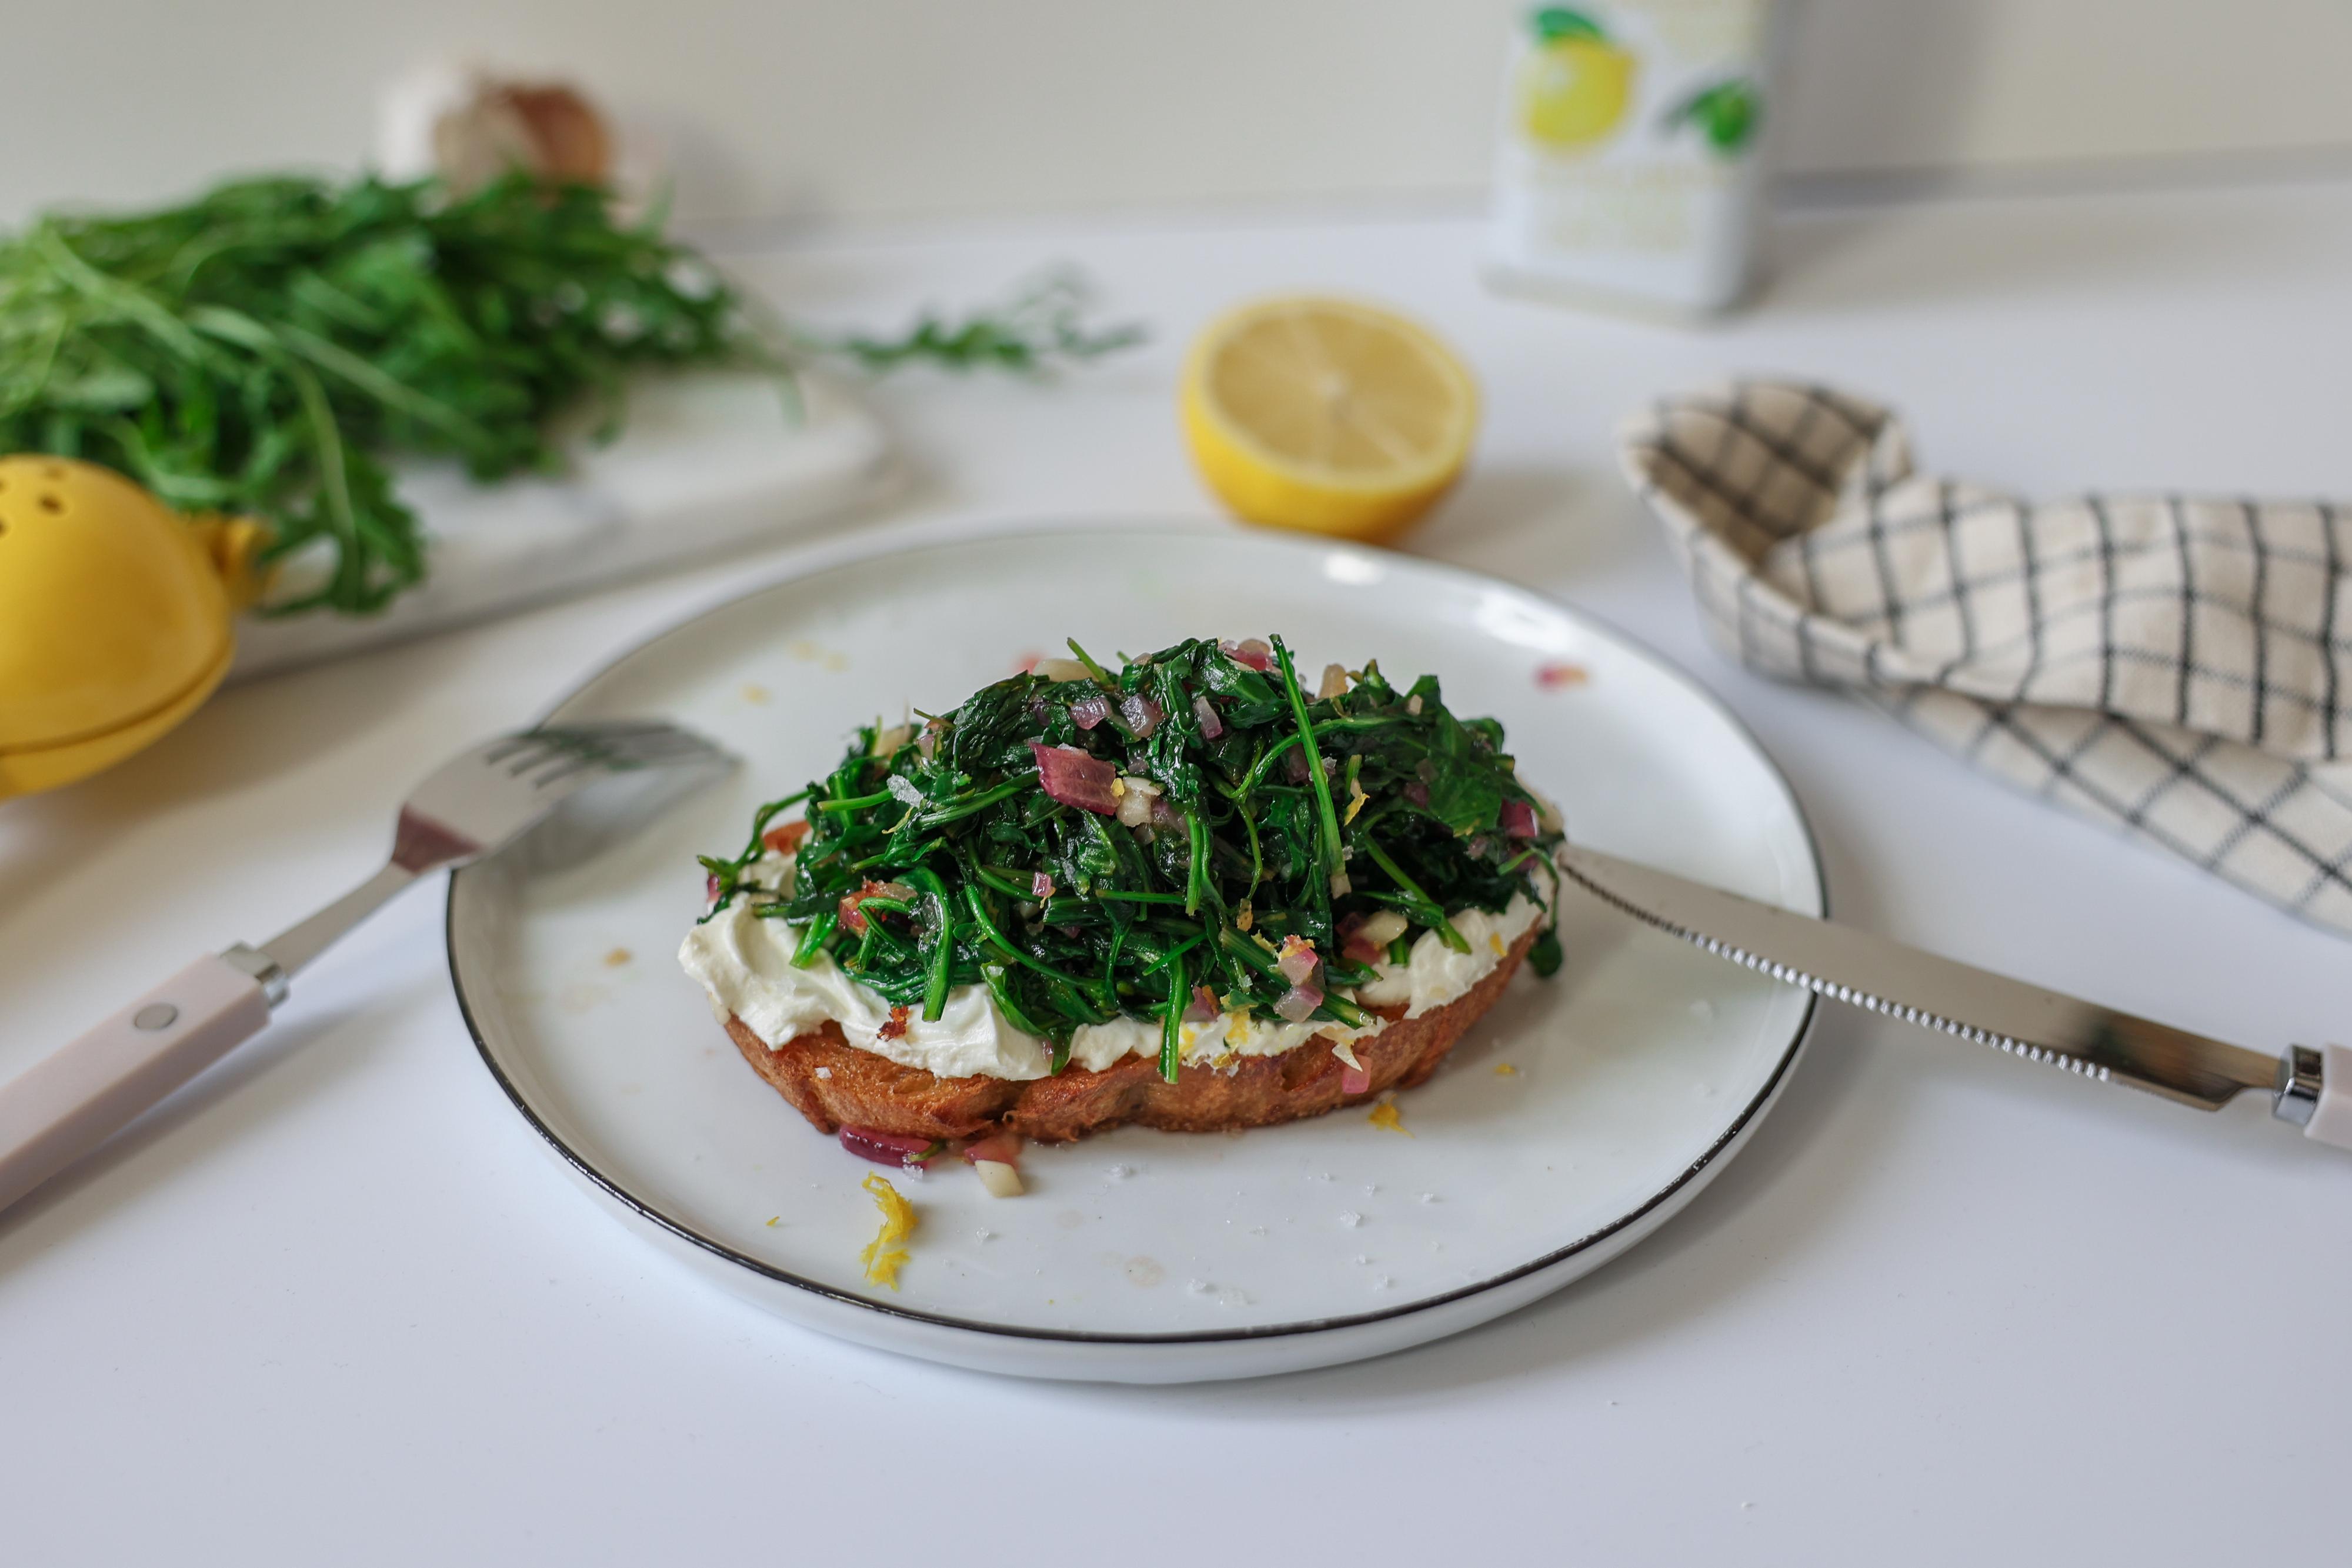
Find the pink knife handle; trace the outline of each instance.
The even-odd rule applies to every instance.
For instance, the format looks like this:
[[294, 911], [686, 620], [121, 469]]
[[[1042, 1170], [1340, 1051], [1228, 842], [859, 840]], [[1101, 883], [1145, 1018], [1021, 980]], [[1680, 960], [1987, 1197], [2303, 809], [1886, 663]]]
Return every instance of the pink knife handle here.
[[9, 1205], [116, 1131], [268, 1023], [269, 1004], [258, 981], [218, 957], [207, 955], [0, 1088], [0, 1210]]
[[2331, 1044], [2320, 1048], [2321, 1078], [2316, 1101], [2304, 1132], [2308, 1137], [2340, 1148], [2352, 1149], [2352, 1049]]

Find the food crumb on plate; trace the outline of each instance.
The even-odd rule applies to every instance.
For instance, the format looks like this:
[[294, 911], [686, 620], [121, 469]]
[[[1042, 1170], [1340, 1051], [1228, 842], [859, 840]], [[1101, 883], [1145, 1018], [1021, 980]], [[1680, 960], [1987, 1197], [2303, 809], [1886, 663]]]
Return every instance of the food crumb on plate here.
[[1546, 689], [1556, 689], [1584, 685], [1590, 679], [1590, 672], [1582, 666], [1566, 662], [1549, 662], [1536, 667], [1535, 679], [1538, 687]]
[[1360, 1226], [1363, 1222], [1363, 1215], [1355, 1211], [1344, 1211], [1339, 1216], [1339, 1223], [1345, 1227], [1353, 1228]]
[[1514, 1065], [1509, 1063], [1496, 1063], [1493, 1069], [1496, 1076], [1502, 1077], [1515, 1076], [1517, 1070]]
[[743, 701], [755, 705], [765, 705], [771, 700], [771, 693], [767, 688], [757, 683], [745, 683], [740, 689]]
[[1403, 1124], [1401, 1112], [1393, 1100], [1384, 1099], [1372, 1107], [1368, 1115], [1368, 1121], [1373, 1127], [1411, 1137], [1414, 1136]]
[[634, 959], [634, 953], [626, 947], [615, 946], [604, 954], [603, 963], [606, 967], [616, 968], [628, 964]]

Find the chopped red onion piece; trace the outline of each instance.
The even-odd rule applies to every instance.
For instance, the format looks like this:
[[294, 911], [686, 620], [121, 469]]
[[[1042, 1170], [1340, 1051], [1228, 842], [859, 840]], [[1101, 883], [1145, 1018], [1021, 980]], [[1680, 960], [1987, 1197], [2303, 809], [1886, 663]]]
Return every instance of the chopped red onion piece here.
[[1417, 806], [1426, 807], [1429, 804], [1430, 795], [1426, 784], [1416, 779], [1408, 781], [1402, 788], [1401, 792], [1404, 797]]
[[1041, 902], [1052, 898], [1055, 892], [1055, 885], [1050, 875], [1044, 870], [1033, 872], [1031, 889], [1033, 897]]
[[1305, 783], [1309, 776], [1308, 766], [1304, 750], [1299, 745], [1293, 745], [1286, 752], [1284, 764], [1286, 774], [1291, 783]]
[[969, 1143], [962, 1150], [962, 1157], [968, 1162], [976, 1163], [988, 1161], [1015, 1165], [1024, 1142], [1018, 1133], [998, 1132]]
[[1196, 696], [1192, 702], [1192, 710], [1203, 738], [1213, 741], [1221, 737], [1225, 731], [1222, 720], [1206, 696]]
[[706, 902], [715, 901], [718, 897], [720, 886], [719, 878], [715, 873], [706, 876]]
[[1350, 1066], [1342, 1061], [1341, 1090], [1344, 1096], [1357, 1096], [1369, 1092], [1370, 1086], [1369, 1070], [1360, 1065]]
[[867, 900], [879, 899], [900, 902], [911, 902], [919, 897], [918, 890], [909, 885], [898, 882], [877, 883], [868, 879], [858, 891], [844, 896], [837, 904], [839, 922], [842, 928], [855, 935], [864, 936], [869, 922], [859, 907]]
[[1155, 731], [1165, 717], [1164, 710], [1149, 696], [1140, 692], [1133, 692], [1124, 697], [1120, 703], [1120, 712], [1128, 726], [1139, 738], [1147, 738]]
[[1276, 959], [1276, 966], [1281, 974], [1295, 986], [1304, 985], [1315, 973], [1320, 962], [1314, 947], [1295, 933], [1285, 939]]
[[1194, 985], [1191, 1002], [1182, 1016], [1183, 1021], [1194, 1023], [1206, 1022], [1215, 1017], [1220, 1010], [1216, 997], [1209, 986]]
[[932, 1154], [936, 1141], [918, 1136], [894, 1133], [870, 1129], [845, 1126], [840, 1129], [839, 1142], [846, 1151], [876, 1163], [892, 1166], [919, 1166]]
[[1508, 800], [1501, 805], [1500, 823], [1505, 832], [1513, 838], [1528, 839], [1536, 837], [1538, 831], [1538, 816], [1534, 807], [1525, 801]]
[[1116, 815], [1118, 802], [1112, 787], [1118, 774], [1112, 764], [1070, 746], [1047, 746], [1034, 740], [1028, 742], [1037, 765], [1043, 792], [1056, 802], [1106, 816]]
[[1157, 795], [1150, 797], [1150, 814], [1151, 823], [1158, 827], [1188, 831], [1189, 826], [1186, 816], [1168, 801], [1164, 795]]
[[1275, 1011], [1286, 1020], [1295, 1023], [1303, 1023], [1311, 1017], [1323, 1002], [1325, 994], [1319, 985], [1310, 981], [1294, 986], [1275, 1003]]
[[916, 744], [919, 755], [927, 762], [932, 760], [940, 735], [944, 727], [939, 721], [933, 720], [926, 723], [917, 738]]
[[1073, 722], [1082, 731], [1090, 731], [1107, 721], [1110, 712], [1108, 701], [1098, 690], [1082, 697], [1071, 704], [1069, 711]]
[[1384, 956], [1384, 948], [1366, 936], [1364, 930], [1368, 918], [1360, 914], [1351, 914], [1342, 920], [1337, 931], [1340, 953], [1350, 962], [1361, 964], [1376, 963]]
[[1237, 642], [1229, 640], [1220, 643], [1221, 651], [1235, 662], [1261, 672], [1271, 671], [1276, 664], [1270, 644], [1260, 638], [1249, 638]]

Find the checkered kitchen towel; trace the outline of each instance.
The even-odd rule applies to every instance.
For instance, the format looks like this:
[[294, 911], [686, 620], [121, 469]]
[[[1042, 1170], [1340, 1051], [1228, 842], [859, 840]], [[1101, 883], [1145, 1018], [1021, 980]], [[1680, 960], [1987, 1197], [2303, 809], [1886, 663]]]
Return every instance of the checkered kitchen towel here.
[[2352, 509], [2323, 501], [2093, 495], [2038, 504], [1913, 469], [1904, 426], [1886, 408], [1815, 386], [1752, 381], [1663, 402], [1626, 423], [1618, 438], [1625, 474], [1675, 538], [1712, 636], [1751, 669], [1845, 690], [1884, 707], [1945, 746], [2017, 784], [2150, 841], [2313, 921], [2352, 934]]

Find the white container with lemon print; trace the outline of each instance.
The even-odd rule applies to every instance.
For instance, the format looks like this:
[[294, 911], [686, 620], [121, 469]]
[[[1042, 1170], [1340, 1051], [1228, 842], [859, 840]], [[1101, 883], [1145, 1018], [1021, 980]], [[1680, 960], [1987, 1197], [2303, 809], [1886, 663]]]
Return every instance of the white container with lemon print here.
[[1524, 14], [1517, 25], [1505, 89], [1489, 275], [1502, 288], [1570, 300], [1696, 316], [1737, 304], [1751, 280], [1770, 0], [1593, 0], [1575, 6], [1542, 5]]

